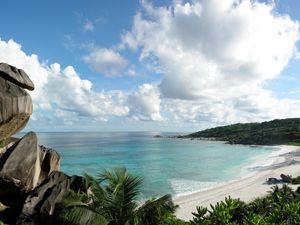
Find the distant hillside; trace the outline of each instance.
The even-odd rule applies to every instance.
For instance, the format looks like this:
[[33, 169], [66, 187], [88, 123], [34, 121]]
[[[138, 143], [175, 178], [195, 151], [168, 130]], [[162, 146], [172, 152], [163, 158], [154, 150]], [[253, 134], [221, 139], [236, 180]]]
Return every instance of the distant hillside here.
[[291, 118], [289, 119], [278, 119], [266, 122], [258, 123], [240, 123], [232, 125], [219, 127], [208, 129], [180, 137], [189, 138], [214, 138], [218, 140], [227, 141], [228, 143], [235, 144], [263, 145], [289, 144], [300, 145], [300, 118]]

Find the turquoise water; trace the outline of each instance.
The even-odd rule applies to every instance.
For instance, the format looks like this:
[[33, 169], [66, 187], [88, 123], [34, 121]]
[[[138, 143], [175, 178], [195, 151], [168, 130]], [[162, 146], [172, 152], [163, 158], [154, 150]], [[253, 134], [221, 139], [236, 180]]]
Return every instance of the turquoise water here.
[[143, 197], [155, 197], [170, 193], [174, 195], [180, 195], [185, 194], [214, 185], [221, 182], [225, 182], [245, 175], [250, 172], [249, 168], [257, 166], [261, 163], [265, 163], [268, 155], [275, 150], [269, 147], [254, 147], [238, 145], [231, 145], [210, 141], [188, 140], [165, 138], [152, 138], [156, 133], [137, 132], [103, 133], [38, 133], [39, 143], [54, 148], [61, 156], [61, 170], [69, 174], [82, 174], [85, 172], [95, 175], [104, 169], [125, 166], [134, 174], [144, 178]]

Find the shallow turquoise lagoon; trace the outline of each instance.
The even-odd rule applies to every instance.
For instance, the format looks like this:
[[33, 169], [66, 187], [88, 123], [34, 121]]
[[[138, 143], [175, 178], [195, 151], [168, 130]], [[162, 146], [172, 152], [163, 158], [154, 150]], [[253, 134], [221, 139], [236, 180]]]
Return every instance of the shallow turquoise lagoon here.
[[[61, 163], [61, 170], [69, 174], [82, 174], [85, 172], [95, 175], [103, 170], [122, 166], [126, 167], [134, 174], [144, 178], [143, 197], [154, 197], [169, 193], [175, 195], [180, 195], [190, 193], [201, 189], [210, 187], [220, 182], [224, 182], [244, 176], [248, 174], [261, 165], [270, 161], [269, 157], [270, 153], [275, 152], [274, 148], [236, 145], [230, 145], [219, 142], [194, 140], [186, 140], [170, 138], [152, 138], [159, 133], [139, 132], [116, 132], [106, 133], [102, 132], [96, 133], [71, 133], [38, 133], [39, 143], [53, 148], [59, 152], [62, 158]], [[176, 135], [171, 133], [166, 134], [163, 133], [159, 135]]]

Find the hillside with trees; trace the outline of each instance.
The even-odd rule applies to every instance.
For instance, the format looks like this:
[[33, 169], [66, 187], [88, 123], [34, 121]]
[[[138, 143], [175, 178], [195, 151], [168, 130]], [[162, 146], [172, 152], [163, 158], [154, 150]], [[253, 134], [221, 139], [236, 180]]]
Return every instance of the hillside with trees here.
[[222, 141], [225, 141], [231, 144], [237, 144], [260, 145], [272, 145], [285, 144], [300, 145], [300, 118], [291, 118], [289, 119], [278, 119], [270, 121], [259, 123], [241, 123], [225, 126], [208, 129], [190, 134], [185, 136], [178, 136], [181, 138], [211, 138]]

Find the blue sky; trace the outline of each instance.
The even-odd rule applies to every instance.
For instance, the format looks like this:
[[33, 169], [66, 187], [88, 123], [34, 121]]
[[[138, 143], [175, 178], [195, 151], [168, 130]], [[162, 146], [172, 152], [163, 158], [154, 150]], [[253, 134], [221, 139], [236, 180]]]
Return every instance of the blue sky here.
[[24, 69], [35, 83], [37, 89], [30, 93], [33, 100], [34, 112], [26, 129], [41, 131], [193, 131], [209, 127], [239, 122], [262, 121], [278, 118], [299, 117], [300, 112], [299, 39], [300, 3], [295, 0], [275, 1], [225, 0], [221, 2], [217, 0], [171, 1], [122, 1], [118, 0], [104, 1], [12, 1], [2, 2], [0, 18], [0, 60]]

